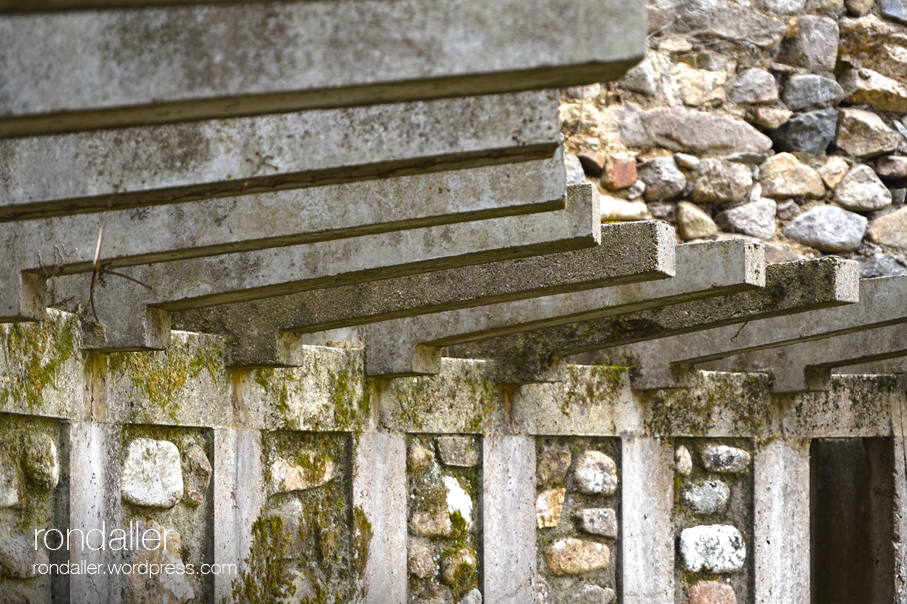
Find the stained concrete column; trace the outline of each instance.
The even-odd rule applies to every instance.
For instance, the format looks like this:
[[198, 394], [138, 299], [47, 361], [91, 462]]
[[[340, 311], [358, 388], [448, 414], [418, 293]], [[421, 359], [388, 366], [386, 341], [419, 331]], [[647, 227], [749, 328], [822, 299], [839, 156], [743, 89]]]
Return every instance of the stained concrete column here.
[[482, 496], [483, 548], [483, 601], [499, 604], [522, 604], [535, 601], [536, 565], [536, 532], [535, 487], [536, 456], [534, 439], [526, 436], [493, 435], [483, 438], [483, 492]]
[[[261, 432], [252, 430], [214, 429], [214, 469], [212, 482], [214, 487], [214, 562], [220, 564], [236, 564], [240, 573], [243, 568], [243, 561], [248, 556], [252, 543], [251, 526], [258, 517], [266, 497], [263, 491], [263, 469], [261, 459]], [[232, 580], [238, 576], [224, 572], [214, 576], [214, 601], [219, 603], [223, 597], [232, 602]]]
[[354, 529], [361, 539], [364, 534], [360, 513], [364, 515], [371, 533], [364, 573], [362, 577], [366, 594], [361, 604], [405, 604], [407, 592], [407, 514], [406, 459], [405, 437], [401, 434], [364, 433], [359, 436], [355, 455], [353, 485]]
[[623, 604], [674, 604], [674, 534], [671, 516], [673, 501], [673, 451], [671, 446], [649, 437], [629, 435], [622, 438], [621, 461], [622, 494], [621, 517]]
[[[72, 422], [70, 430], [70, 528], [81, 530], [83, 535], [90, 530], [101, 530], [106, 540], [113, 529], [121, 528], [120, 481], [120, 441], [117, 427], [113, 425], [82, 422]], [[101, 564], [103, 572], [70, 575], [70, 602], [81, 604], [119, 604], [121, 600], [122, 575], [106, 572], [106, 564], [122, 562], [117, 553], [107, 549], [95, 551], [80, 545], [77, 536], [73, 541], [69, 561], [73, 564]], [[67, 527], [59, 527], [65, 536]]]
[[759, 604], [798, 604], [810, 601], [810, 494], [809, 439], [778, 440], [771, 441], [754, 459], [754, 511], [755, 601]]

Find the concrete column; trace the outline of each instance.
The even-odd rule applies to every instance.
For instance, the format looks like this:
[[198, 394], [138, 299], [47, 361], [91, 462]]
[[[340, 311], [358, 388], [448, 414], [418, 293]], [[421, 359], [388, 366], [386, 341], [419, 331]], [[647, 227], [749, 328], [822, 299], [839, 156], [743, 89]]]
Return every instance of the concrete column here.
[[894, 523], [893, 527], [894, 537], [894, 587], [895, 597], [893, 601], [899, 604], [907, 604], [907, 548], [904, 543], [905, 531], [907, 531], [907, 448], [904, 441], [904, 425], [901, 421], [907, 422], [907, 410], [903, 409], [903, 401], [899, 401], [895, 404], [899, 407], [894, 412], [895, 423], [894, 450]]
[[622, 495], [621, 520], [623, 600], [623, 604], [674, 604], [674, 534], [671, 516], [673, 504], [673, 448], [649, 437], [629, 435], [622, 438], [621, 463]]
[[368, 547], [368, 556], [362, 579], [365, 589], [363, 604], [405, 604], [407, 591], [407, 499], [406, 476], [406, 444], [403, 434], [364, 433], [359, 436], [355, 454], [353, 485], [354, 529], [358, 529], [357, 522], [361, 510], [370, 525], [372, 537]]
[[534, 438], [523, 436], [494, 435], [483, 438], [483, 464], [482, 468], [483, 486], [481, 513], [483, 525], [483, 601], [499, 604], [522, 604], [535, 601], [536, 568], [536, 533], [535, 488], [536, 455]]
[[810, 601], [810, 490], [809, 439], [777, 440], [770, 443], [756, 455], [754, 465], [754, 543], [752, 548], [755, 562], [755, 601], [759, 604], [798, 604]]
[[[121, 528], [120, 483], [120, 443], [117, 426], [83, 422], [72, 422], [70, 430], [70, 528], [81, 530], [83, 535], [94, 529], [103, 531], [106, 539], [112, 529]], [[82, 604], [119, 604], [121, 600], [122, 575], [104, 572], [83, 574], [70, 575], [70, 602]], [[108, 564], [122, 561], [115, 552], [108, 550], [92, 551], [74, 540], [70, 553], [70, 563], [75, 564]], [[65, 527], [60, 527], [65, 535]]]
[[[220, 564], [236, 564], [240, 572], [251, 547], [251, 528], [265, 502], [266, 495], [263, 491], [263, 470], [261, 460], [261, 432], [250, 430], [214, 429], [214, 446], [215, 450], [213, 479], [214, 493], [214, 562]], [[214, 576], [214, 601], [219, 603], [223, 597], [232, 602], [232, 580], [238, 576], [224, 572]]]

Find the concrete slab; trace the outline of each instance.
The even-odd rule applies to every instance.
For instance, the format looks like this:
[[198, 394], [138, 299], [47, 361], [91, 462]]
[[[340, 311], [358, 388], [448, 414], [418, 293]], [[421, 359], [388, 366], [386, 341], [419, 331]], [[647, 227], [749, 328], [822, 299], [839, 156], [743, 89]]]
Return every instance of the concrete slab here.
[[[32, 318], [30, 311], [44, 313], [37, 302], [24, 309], [24, 301], [43, 298], [46, 276], [92, 271], [100, 229], [104, 227], [100, 259], [105, 267], [111, 268], [307, 243], [371, 234], [564, 208], [564, 170], [559, 151], [554, 159], [435, 173], [247, 196], [34, 220], [25, 222], [0, 223], [0, 244], [8, 253], [0, 274], [0, 303], [8, 307], [0, 316]], [[420, 194], [421, 204], [399, 203], [414, 194]]]
[[[362, 325], [355, 328], [356, 337], [366, 348], [366, 375], [387, 377], [438, 373], [442, 347], [559, 324], [629, 312], [682, 300], [739, 291], [764, 285], [765, 272], [764, 249], [761, 245], [739, 240], [689, 245], [686, 253], [680, 252], [679, 266], [687, 264], [698, 267], [687, 279], [681, 276], [667, 280], [596, 289], [414, 316]], [[327, 331], [306, 335], [303, 339], [308, 345], [346, 338]]]
[[836, 367], [874, 362], [895, 358], [907, 357], [907, 324], [897, 324], [827, 337], [817, 340], [802, 342], [744, 353], [705, 366], [710, 369], [727, 369], [754, 372], [770, 372], [773, 376], [772, 390], [776, 393], [789, 393], [828, 390], [832, 371]]
[[507, 0], [481, 4], [468, 0], [401, 0], [393, 2], [378, 0], [317, 0], [308, 2], [224, 4], [81, 12], [0, 16], [0, 66], [0, 136], [13, 136], [347, 106], [561, 87], [616, 79], [645, 55], [646, 20], [643, 3], [600, 2], [595, 0]]
[[641, 435], [629, 435], [622, 438], [621, 449], [622, 502], [621, 509], [621, 537], [623, 548], [620, 558], [622, 563], [623, 602], [627, 604], [674, 604], [674, 534], [671, 516], [674, 502], [673, 448], [667, 443]]
[[535, 440], [531, 437], [511, 435], [488, 435], [483, 440], [482, 503], [483, 541], [483, 601], [505, 604], [522, 604], [536, 600], [536, 510], [535, 505], [536, 457]]
[[674, 230], [657, 221], [602, 225], [600, 244], [592, 248], [464, 267], [234, 304], [221, 305], [176, 313], [173, 324], [181, 329], [223, 334], [227, 343], [229, 363], [235, 366], [289, 366], [296, 337], [291, 334], [278, 335], [279, 329], [303, 333], [392, 319], [412, 315], [536, 297], [541, 295], [662, 278], [674, 275]]
[[755, 603], [760, 604], [797, 604], [810, 601], [810, 439], [775, 439], [756, 453], [754, 464], [754, 537], [753, 552], [755, 564]]
[[[82, 212], [90, 212], [261, 193], [428, 172], [552, 157], [560, 141], [557, 94], [553, 91], [532, 92], [304, 112], [0, 140], [0, 220], [19, 220]], [[346, 211], [353, 218], [376, 210], [374, 223], [395, 219], [379, 210], [388, 191], [364, 189], [326, 189], [322, 198], [333, 201], [322, 208]], [[442, 187], [438, 195], [425, 195], [425, 202], [436, 205], [443, 200], [451, 183], [412, 184], [420, 191]], [[299, 203], [297, 192], [263, 197], [277, 203]], [[150, 209], [131, 216], [133, 220], [155, 218]], [[283, 214], [288, 219], [295, 209], [289, 207]], [[218, 208], [225, 215], [231, 205]], [[362, 202], [373, 197], [375, 205]], [[260, 209], [269, 217], [267, 206]]]
[[406, 447], [404, 435], [366, 432], [356, 438], [353, 482], [354, 538], [368, 544], [367, 548], [356, 548], [356, 552], [366, 551], [366, 560], [355, 560], [364, 570], [360, 577], [365, 594], [361, 604], [405, 604], [407, 592], [407, 512]]
[[907, 322], [907, 313], [900, 301], [907, 292], [907, 277], [889, 277], [859, 281], [859, 295], [850, 297], [860, 303], [817, 310], [807, 313], [749, 321], [740, 326], [719, 327], [648, 342], [641, 342], [601, 352], [620, 364], [632, 364], [637, 367], [633, 382], [634, 389], [651, 389], [675, 387], [681, 382], [685, 370], [699, 364], [749, 352], [872, 329], [881, 325]]
[[[588, 194], [567, 197], [565, 210], [524, 216], [499, 218], [249, 252], [177, 261], [119, 270], [133, 280], [112, 276], [94, 292], [95, 307], [100, 324], [86, 325], [84, 346], [109, 350], [163, 348], [168, 344], [169, 321], [166, 311], [260, 298], [312, 289], [356, 283], [478, 263], [596, 246], [601, 234], [598, 198]], [[87, 315], [95, 316], [88, 308], [91, 279], [88, 274], [53, 278], [51, 304], [71, 308], [81, 303]]]
[[[852, 302], [858, 274], [848, 261], [830, 258], [767, 265], [764, 288], [725, 296], [685, 302], [627, 314], [619, 317], [584, 321], [452, 347], [445, 352], [451, 356], [495, 359], [497, 367], [496, 378], [505, 383], [524, 383], [564, 380], [563, 356], [574, 355], [569, 361], [590, 365], [606, 359], [596, 350], [620, 344], [670, 336], [723, 325], [737, 324], [763, 317], [772, 317]], [[693, 279], [700, 278], [712, 269], [701, 264], [687, 263], [678, 255], [676, 283], [682, 278]], [[678, 254], [687, 247], [679, 245]]]

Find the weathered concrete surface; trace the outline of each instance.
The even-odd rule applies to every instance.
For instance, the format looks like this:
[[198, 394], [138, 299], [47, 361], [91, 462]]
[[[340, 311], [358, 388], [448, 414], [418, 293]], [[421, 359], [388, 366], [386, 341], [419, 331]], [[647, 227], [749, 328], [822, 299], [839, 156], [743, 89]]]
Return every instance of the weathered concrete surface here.
[[[560, 141], [556, 93], [545, 91], [306, 112], [0, 140], [0, 220], [41, 218], [55, 215], [262, 193], [442, 170], [551, 157]], [[373, 189], [360, 187], [306, 193], [315, 197], [310, 203], [330, 199], [354, 218], [375, 209], [376, 222], [384, 222], [380, 186]], [[301, 203], [300, 192], [261, 197], [281, 203]], [[413, 186], [452, 188], [450, 184], [413, 181]], [[376, 195], [377, 208], [356, 198], [361, 194]], [[133, 219], [155, 219], [154, 214], [132, 215]], [[225, 215], [231, 204], [218, 206]], [[424, 201], [440, 203], [435, 195]], [[292, 205], [284, 211], [288, 215], [294, 211]], [[320, 217], [306, 216], [309, 222]]]
[[671, 516], [674, 498], [673, 447], [668, 443], [641, 435], [623, 437], [621, 446], [622, 504], [621, 509], [623, 602], [630, 604], [674, 604], [674, 540]]
[[666, 277], [674, 274], [674, 247], [672, 230], [652, 221], [602, 225], [600, 244], [592, 248], [450, 269], [253, 301], [184, 311], [173, 315], [173, 325], [181, 329], [225, 334], [230, 365], [287, 365], [286, 349], [296, 337], [278, 335], [279, 329], [302, 333], [420, 314], [527, 298], [564, 291], [571, 291]]
[[[69, 513], [69, 527], [86, 532], [93, 529], [106, 530], [122, 526], [119, 483], [120, 465], [120, 441], [118, 428], [113, 425], [99, 423], [73, 422], [70, 428], [70, 459], [69, 476], [70, 490]], [[70, 601], [91, 604], [117, 604], [121, 601], [123, 576], [115, 574], [98, 573], [94, 574], [74, 574], [70, 576]], [[71, 547], [69, 562], [75, 564], [103, 564], [120, 562], [118, 555], [110, 550], [93, 550], [89, 548]]]
[[355, 561], [365, 566], [361, 581], [366, 594], [361, 604], [405, 604], [407, 589], [407, 516], [406, 445], [404, 435], [366, 432], [359, 435], [355, 452], [353, 482], [354, 529], [357, 533], [354, 538], [368, 544], [366, 549], [356, 548], [356, 556], [365, 555], [367, 559]]
[[[169, 320], [166, 311], [253, 299], [318, 288], [350, 284], [496, 260], [516, 258], [594, 246], [599, 242], [601, 231], [597, 197], [590, 195], [567, 196], [565, 210], [532, 215], [500, 218], [313, 243], [260, 251], [244, 252], [121, 269], [132, 281], [111, 275], [93, 294], [99, 325], [85, 331], [85, 347], [112, 350], [160, 349], [168, 344]], [[80, 303], [87, 309], [91, 278], [84, 274], [54, 278], [51, 304], [72, 308]], [[514, 241], [513, 232], [522, 234]]]
[[907, 325], [903, 323], [826, 337], [819, 339], [744, 353], [709, 365], [712, 370], [729, 368], [751, 372], [768, 371], [773, 375], [773, 391], [777, 394], [829, 389], [832, 369], [836, 367], [866, 363], [907, 356]]
[[[690, 277], [604, 288], [415, 316], [367, 324], [355, 328], [358, 340], [364, 343], [366, 350], [366, 374], [372, 376], [394, 376], [437, 373], [442, 347], [566, 323], [635, 311], [646, 308], [762, 286], [765, 278], [764, 247], [741, 240], [730, 240], [726, 242], [691, 245], [679, 262], [690, 264]], [[337, 338], [328, 331], [307, 336], [314, 343]]]
[[[365, 182], [252, 195], [225, 200], [211, 200], [117, 211], [50, 218], [26, 222], [0, 223], [0, 243], [9, 253], [0, 275], [3, 297], [0, 301], [10, 309], [0, 314], [27, 316], [22, 300], [44, 300], [46, 276], [92, 271], [99, 235], [103, 227], [100, 260], [105, 269], [324, 241], [355, 236], [564, 208], [564, 172], [559, 152], [554, 159]], [[420, 204], [401, 204], [399, 200], [420, 192]]]
[[559, 0], [511, 0], [485, 5], [466, 0], [429, 3], [410, 0], [389, 3], [378, 0], [342, 2], [323, 0], [306, 3], [219, 5], [76, 13], [7, 16], [0, 18], [0, 35], [5, 42], [0, 53], [3, 75], [0, 79], [0, 137], [299, 110], [569, 86], [616, 79], [645, 55], [645, 15], [643, 3], [626, 4]]
[[769, 443], [756, 454], [754, 465], [754, 543], [752, 549], [755, 562], [755, 601], [759, 604], [795, 604], [810, 601], [810, 492], [809, 439], [778, 439]]
[[535, 440], [531, 437], [511, 435], [494, 435], [483, 438], [482, 505], [483, 529], [483, 566], [484, 576], [483, 593], [484, 601], [517, 604], [534, 601], [536, 590], [536, 533], [535, 485], [536, 455]]
[[[800, 312], [851, 302], [857, 274], [851, 265], [836, 258], [767, 265], [764, 288], [725, 296], [684, 302], [632, 313], [620, 317], [586, 321], [452, 347], [445, 352], [450, 356], [495, 359], [498, 368], [497, 379], [505, 383], [522, 383], [562, 379], [563, 357], [625, 343], [684, 333], [761, 318]], [[678, 248], [677, 275], [672, 282], [680, 286], [684, 278], [695, 281], [704, 277], [712, 267], [705, 269], [699, 264], [688, 263], [682, 255], [687, 245]], [[600, 357], [596, 352], [578, 356], [579, 363], [596, 363]]]
[[[220, 564], [237, 564], [241, 572], [244, 568], [243, 560], [248, 556], [252, 543], [252, 524], [258, 517], [267, 497], [263, 487], [264, 477], [261, 432], [252, 430], [216, 429], [214, 433], [215, 461], [213, 486], [214, 490], [213, 533], [214, 562]], [[223, 598], [232, 601], [232, 581], [238, 577], [225, 573], [214, 575], [214, 600], [219, 601]]]
[[784, 316], [747, 322], [740, 327], [728, 326], [616, 348], [607, 353], [612, 358], [622, 358], [635, 364], [639, 371], [634, 381], [634, 388], [645, 389], [672, 387], [675, 382], [672, 370], [678, 378], [682, 373], [681, 366], [686, 367], [756, 350], [783, 346], [798, 341], [815, 340], [869, 329], [881, 324], [892, 324], [907, 321], [907, 315], [899, 301], [907, 287], [907, 280], [902, 276], [859, 281], [859, 296], [851, 296], [860, 303], [823, 309], [800, 315]]

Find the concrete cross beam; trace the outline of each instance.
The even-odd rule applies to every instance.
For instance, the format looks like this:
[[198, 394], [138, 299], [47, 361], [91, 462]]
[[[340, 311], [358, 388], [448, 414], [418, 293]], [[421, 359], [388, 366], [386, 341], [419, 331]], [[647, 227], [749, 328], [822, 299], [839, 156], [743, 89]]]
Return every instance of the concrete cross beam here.
[[[767, 265], [764, 288], [724, 296], [684, 302], [612, 317], [584, 321], [455, 346], [445, 352], [450, 357], [495, 359], [497, 381], [505, 383], [526, 383], [563, 380], [564, 356], [580, 354], [579, 358], [570, 360], [584, 365], [601, 361], [600, 349], [727, 325], [854, 302], [858, 274], [851, 263], [834, 257]], [[697, 273], [708, 269], [678, 257], [675, 281], [696, 278]]]
[[[678, 268], [686, 265], [692, 270], [671, 279], [574, 292], [395, 319], [355, 327], [355, 338], [364, 344], [366, 351], [365, 371], [368, 376], [396, 377], [410, 375], [436, 374], [440, 371], [441, 348], [476, 340], [605, 316], [611, 316], [683, 301], [726, 294], [763, 286], [765, 275], [764, 249], [762, 245], [738, 239], [719, 242], [679, 246], [676, 250]], [[350, 338], [327, 331], [305, 336], [301, 340], [306, 344], [319, 344], [332, 340]]]
[[[293, 366], [292, 348], [284, 345], [295, 340], [294, 335], [282, 336], [277, 332], [284, 330], [305, 333], [409, 316], [553, 294], [669, 277], [674, 275], [674, 231], [665, 224], [653, 221], [610, 224], [601, 226], [601, 243], [591, 248], [443, 270], [347, 286], [305, 292], [253, 301], [194, 309], [173, 315], [173, 326], [181, 330], [225, 334], [228, 362], [235, 366]], [[570, 191], [592, 191], [591, 185], [569, 186]]]
[[124, 268], [116, 271], [129, 279], [111, 274], [94, 292], [94, 311], [88, 310], [91, 278], [88, 274], [54, 277], [49, 293], [50, 305], [71, 308], [80, 305], [86, 321], [84, 347], [107, 350], [163, 349], [169, 341], [169, 311], [260, 298], [313, 289], [331, 287], [498, 260], [516, 258], [594, 246], [599, 242], [601, 230], [597, 195], [586, 194], [567, 197], [565, 210], [431, 227], [306, 244]]
[[[675, 388], [684, 371], [700, 364], [758, 350], [782, 347], [812, 340], [817, 342], [815, 348], [828, 354], [823, 363], [842, 365], [855, 364], [898, 356], [897, 342], [884, 340], [893, 332], [880, 331], [875, 334], [879, 340], [865, 339], [865, 348], [837, 351], [831, 338], [903, 323], [907, 323], [907, 310], [902, 303], [907, 291], [907, 277], [898, 276], [859, 281], [859, 303], [792, 316], [784, 316], [748, 322], [739, 327], [724, 327], [626, 346], [610, 351], [611, 359], [627, 358], [635, 363], [638, 371], [633, 383], [635, 389]], [[776, 377], [780, 388], [789, 387], [781, 384], [788, 378]], [[860, 337], [850, 340], [853, 346], [860, 346]], [[792, 372], [793, 368], [777, 367], [777, 371]], [[826, 371], [820, 365], [816, 371]], [[836, 342], [848, 342], [845, 338]], [[801, 367], [809, 366], [806, 361]]]
[[468, 0], [313, 0], [302, 2], [221, 4], [100, 11], [0, 15], [0, 136], [7, 137], [282, 112], [562, 87], [616, 79], [645, 55], [646, 23], [644, 3], [591, 0], [499, 0], [491, 3]]
[[[314, 242], [543, 210], [564, 208], [565, 175], [560, 151], [554, 159], [284, 191], [213, 200], [40, 219], [27, 222], [0, 223], [0, 244], [7, 253], [0, 274], [0, 321], [33, 320], [43, 318], [46, 277], [92, 271], [99, 233], [104, 228], [100, 259], [105, 267], [111, 268]], [[399, 201], [418, 194], [420, 203], [403, 203]]]
[[717, 361], [710, 369], [732, 369], [753, 372], [769, 371], [773, 376], [772, 390], [776, 393], [792, 393], [827, 390], [832, 372], [834, 368], [907, 357], [907, 325], [900, 323], [885, 326], [772, 348], [745, 353]]
[[551, 90], [500, 95], [308, 111], [304, 112], [0, 140], [0, 221], [31, 219], [80, 212], [100, 212], [115, 209], [316, 186], [419, 173], [553, 157], [560, 142], [557, 93]]

